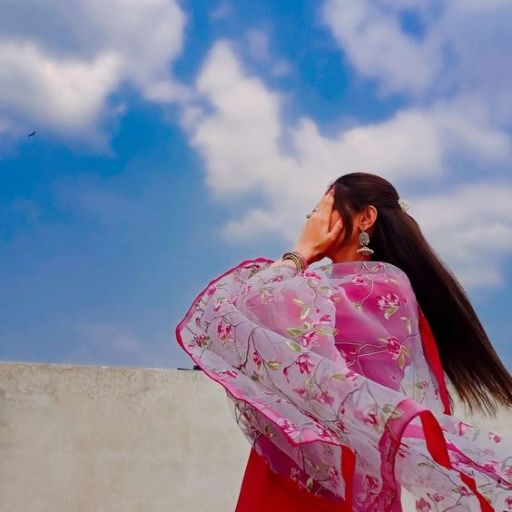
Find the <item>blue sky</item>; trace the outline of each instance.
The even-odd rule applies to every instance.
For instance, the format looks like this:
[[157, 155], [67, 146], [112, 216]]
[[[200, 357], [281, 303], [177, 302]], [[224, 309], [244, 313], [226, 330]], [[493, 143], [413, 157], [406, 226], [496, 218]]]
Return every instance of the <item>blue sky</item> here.
[[230, 1], [194, 1], [152, 0], [147, 2], [72, 0], [65, 2], [7, 4], [0, 25], [0, 360], [154, 367], [191, 367], [191, 363], [175, 342], [173, 329], [199, 291], [213, 278], [241, 260], [258, 256], [277, 257], [294, 243], [304, 217], [330, 180], [353, 169], [374, 172], [391, 180], [410, 205], [428, 239], [464, 285], [501, 358], [512, 369], [510, 298], [512, 291], [512, 106], [509, 93], [512, 88], [512, 6], [508, 0], [439, 2], [415, 0]]

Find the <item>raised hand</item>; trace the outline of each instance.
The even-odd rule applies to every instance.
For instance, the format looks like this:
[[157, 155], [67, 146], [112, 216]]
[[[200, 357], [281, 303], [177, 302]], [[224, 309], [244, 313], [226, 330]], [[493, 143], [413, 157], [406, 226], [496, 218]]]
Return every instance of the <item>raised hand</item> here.
[[330, 188], [324, 195], [304, 225], [299, 238], [293, 250], [302, 254], [309, 263], [322, 259], [327, 249], [340, 238], [343, 229], [343, 222], [340, 216], [331, 228], [330, 226], [333, 213], [337, 213], [334, 207], [334, 188]]

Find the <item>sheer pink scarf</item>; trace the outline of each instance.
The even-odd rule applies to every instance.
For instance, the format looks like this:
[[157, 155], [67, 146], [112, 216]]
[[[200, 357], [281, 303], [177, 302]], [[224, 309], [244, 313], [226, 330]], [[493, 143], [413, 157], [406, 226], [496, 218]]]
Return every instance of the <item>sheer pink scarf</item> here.
[[206, 374], [224, 387], [233, 409], [236, 421], [256, 451], [266, 459], [274, 471], [292, 478], [297, 484], [315, 494], [338, 499], [358, 511], [400, 510], [400, 485], [406, 486], [417, 498], [417, 510], [450, 510], [489, 511], [512, 504], [512, 444], [497, 434], [474, 427], [449, 415], [450, 411], [442, 367], [433, 337], [405, 272], [386, 262], [348, 262], [332, 264], [299, 273], [285, 265], [269, 266], [272, 260], [260, 258], [243, 262], [216, 278], [200, 293], [176, 329], [177, 341]]

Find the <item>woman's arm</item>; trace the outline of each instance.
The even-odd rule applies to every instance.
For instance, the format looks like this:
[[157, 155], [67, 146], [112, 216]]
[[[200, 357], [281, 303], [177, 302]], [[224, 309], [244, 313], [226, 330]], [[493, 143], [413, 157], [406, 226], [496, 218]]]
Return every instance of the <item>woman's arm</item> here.
[[[299, 253], [304, 257], [308, 264], [322, 259], [326, 251], [339, 237], [343, 229], [342, 219], [338, 220], [331, 229], [330, 226], [331, 217], [334, 205], [334, 189], [332, 188], [323, 196], [314, 212], [305, 223], [301, 233], [293, 251]], [[270, 266], [288, 265], [295, 268], [293, 261], [281, 259], [273, 262]]]

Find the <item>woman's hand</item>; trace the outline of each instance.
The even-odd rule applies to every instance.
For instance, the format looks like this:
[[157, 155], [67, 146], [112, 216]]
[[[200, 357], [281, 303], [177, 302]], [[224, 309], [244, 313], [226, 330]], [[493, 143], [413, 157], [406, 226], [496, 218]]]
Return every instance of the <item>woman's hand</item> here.
[[338, 214], [338, 219], [330, 229], [330, 224], [334, 206], [334, 188], [331, 188], [322, 198], [317, 207], [317, 211], [313, 212], [304, 225], [298, 241], [293, 250], [302, 254], [310, 264], [323, 258], [325, 252], [333, 243], [337, 241], [343, 230], [343, 221]]

